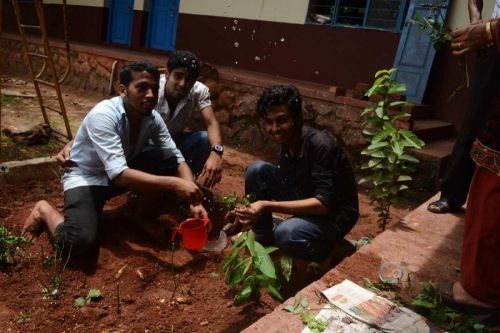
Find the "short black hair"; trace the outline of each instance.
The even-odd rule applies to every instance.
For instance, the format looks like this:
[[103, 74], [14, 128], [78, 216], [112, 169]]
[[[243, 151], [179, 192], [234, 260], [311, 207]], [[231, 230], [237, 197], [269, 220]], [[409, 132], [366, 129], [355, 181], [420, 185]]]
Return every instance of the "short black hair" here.
[[186, 67], [188, 70], [188, 77], [196, 80], [199, 77], [201, 66], [200, 60], [196, 56], [195, 54], [189, 51], [183, 50], [177, 50], [170, 54], [168, 59], [167, 66], [168, 71], [170, 72], [178, 68]]
[[129, 86], [133, 79], [133, 72], [143, 72], [145, 71], [149, 73], [154, 76], [156, 81], [159, 81], [160, 73], [156, 66], [149, 62], [145, 60], [140, 60], [142, 61], [135, 62], [127, 65], [121, 70], [120, 75], [120, 83], [127, 87]]
[[290, 113], [295, 120], [302, 120], [302, 98], [297, 88], [292, 85], [274, 85], [264, 90], [257, 103], [256, 111], [259, 117], [263, 118], [268, 111], [282, 105], [286, 105]]

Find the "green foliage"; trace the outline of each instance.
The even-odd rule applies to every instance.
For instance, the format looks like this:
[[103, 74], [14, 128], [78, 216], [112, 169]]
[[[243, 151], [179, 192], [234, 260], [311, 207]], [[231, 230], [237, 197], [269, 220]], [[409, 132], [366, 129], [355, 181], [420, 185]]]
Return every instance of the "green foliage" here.
[[54, 250], [52, 255], [44, 256], [42, 247], [42, 262], [41, 264], [44, 277], [39, 280], [42, 285], [41, 293], [43, 299], [54, 299], [58, 297], [60, 293], [60, 289], [63, 279], [62, 275], [69, 261], [71, 254], [71, 247], [65, 261], [63, 259], [64, 247], [61, 247], [58, 239], [58, 235], [55, 235]]
[[[440, 50], [444, 46], [451, 43], [452, 39], [449, 33], [449, 29], [445, 28], [437, 19], [437, 15], [436, 14], [426, 17], [421, 17], [416, 15], [414, 19], [408, 19], [406, 24], [412, 24], [418, 27], [421, 32], [427, 32], [435, 50]], [[470, 84], [470, 80], [468, 72], [468, 67], [466, 59], [462, 56], [459, 59], [460, 68], [461, 66], [463, 73], [463, 79], [447, 98], [447, 102], [449, 102], [455, 97], [457, 93], [465, 87], [468, 88]], [[439, 12], [439, 8], [433, 8], [433, 13]]]
[[234, 300], [234, 305], [240, 305], [249, 300], [251, 296], [258, 297], [262, 288], [267, 289], [269, 293], [277, 299], [282, 300], [282, 296], [279, 292], [281, 285], [277, 273], [281, 273], [286, 279], [290, 279], [291, 269], [291, 259], [282, 259], [280, 262], [282, 263], [281, 270], [277, 272], [276, 267], [269, 254], [277, 250], [278, 248], [269, 246], [265, 247], [255, 240], [255, 234], [251, 231], [246, 232], [242, 232], [235, 241], [229, 254], [225, 259], [223, 266], [224, 280], [230, 289], [236, 289], [239, 291]]
[[437, 291], [433, 287], [430, 283], [426, 282], [421, 284], [423, 290], [412, 300], [411, 305], [420, 309], [424, 312], [426, 317], [442, 329], [455, 333], [470, 333], [468, 332], [482, 333], [491, 332], [491, 330], [483, 324], [471, 318], [466, 315], [451, 308], [443, 304], [441, 297]]
[[30, 243], [24, 237], [20, 236], [12, 235], [4, 226], [0, 226], [0, 267], [5, 267], [9, 264], [13, 263], [15, 259], [15, 255], [17, 251], [21, 250]]
[[388, 70], [382, 70], [376, 73], [374, 85], [366, 92], [367, 97], [377, 96], [379, 101], [372, 106], [364, 110], [362, 114], [364, 118], [363, 127], [363, 134], [369, 139], [369, 144], [361, 153], [366, 158], [361, 168], [369, 171], [368, 175], [360, 180], [359, 183], [368, 183], [372, 185], [370, 191], [370, 199], [375, 206], [375, 210], [378, 214], [380, 226], [384, 230], [390, 218], [389, 210], [391, 205], [395, 202], [402, 191], [408, 188], [407, 183], [413, 179], [408, 174], [415, 171], [415, 165], [420, 161], [406, 152], [407, 148], [413, 148], [420, 149], [425, 143], [409, 130], [397, 128], [396, 121], [410, 118], [410, 114], [398, 111], [400, 107], [411, 104], [398, 100], [399, 96], [405, 94], [406, 86], [396, 81], [392, 78], [396, 68]]
[[452, 39], [449, 33], [449, 30], [447, 29], [434, 17], [432, 15], [428, 17], [421, 17], [416, 15], [414, 19], [408, 19], [407, 22], [409, 24], [413, 24], [418, 27], [421, 32], [427, 32], [432, 43], [434, 48], [437, 50], [441, 49], [441, 47], [451, 42]]
[[85, 297], [80, 297], [76, 298], [73, 304], [73, 307], [78, 308], [82, 307], [87, 304], [88, 304], [93, 301], [97, 301], [101, 299], [103, 296], [100, 290], [99, 289], [91, 288], [88, 293], [88, 295], [84, 298]]
[[318, 333], [322, 332], [327, 328], [328, 324], [327, 322], [321, 319], [315, 318], [315, 316], [306, 311], [309, 305], [307, 298], [295, 297], [293, 305], [290, 304], [283, 307], [283, 310], [290, 312], [293, 314], [298, 315], [302, 322], [314, 333]]
[[249, 206], [252, 201], [253, 203], [253, 200], [251, 200], [251, 196], [247, 194], [247, 195], [241, 198], [236, 195], [236, 193], [233, 193], [233, 194], [223, 197], [223, 203], [227, 210], [233, 210], [241, 206]]

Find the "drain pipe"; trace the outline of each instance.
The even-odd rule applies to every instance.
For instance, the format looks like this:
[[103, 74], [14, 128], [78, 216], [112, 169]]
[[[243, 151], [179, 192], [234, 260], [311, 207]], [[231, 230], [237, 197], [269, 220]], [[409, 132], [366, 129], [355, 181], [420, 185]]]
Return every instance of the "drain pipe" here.
[[115, 74], [116, 68], [116, 66], [118, 62], [119, 61], [115, 60], [112, 65], [112, 69], [111, 70], [109, 82], [108, 93], [109, 95], [113, 95], [114, 91], [113, 85], [114, 81]]

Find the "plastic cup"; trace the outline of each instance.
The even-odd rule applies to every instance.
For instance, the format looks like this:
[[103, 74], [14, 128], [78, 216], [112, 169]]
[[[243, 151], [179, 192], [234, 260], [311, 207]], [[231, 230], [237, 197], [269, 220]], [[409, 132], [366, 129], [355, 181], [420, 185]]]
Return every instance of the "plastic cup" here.
[[198, 250], [202, 249], [205, 245], [207, 241], [208, 234], [207, 227], [209, 219], [197, 218], [189, 218], [181, 223], [178, 228], [175, 229], [172, 235], [172, 241], [174, 240], [177, 233], [180, 233], [182, 238], [182, 242], [185, 248], [189, 250]]
[[404, 270], [402, 266], [397, 263], [393, 262], [385, 262], [380, 266], [379, 273], [379, 277], [382, 282], [387, 283], [394, 284], [398, 284], [401, 280], [403, 276], [404, 272]]

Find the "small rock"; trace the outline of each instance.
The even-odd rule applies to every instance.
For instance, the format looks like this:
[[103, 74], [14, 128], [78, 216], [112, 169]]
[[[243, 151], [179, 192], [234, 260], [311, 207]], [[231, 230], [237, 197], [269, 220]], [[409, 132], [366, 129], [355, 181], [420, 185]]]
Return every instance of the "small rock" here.
[[226, 307], [230, 307], [233, 306], [233, 302], [231, 301], [232, 302], [228, 302], [226, 305]]
[[179, 297], [176, 297], [176, 301], [180, 304], [190, 304], [192, 303], [190, 299], [186, 297], [181, 296], [177, 296]]
[[208, 321], [204, 321], [200, 323], [201, 326], [205, 326], [209, 324], [209, 322]]

